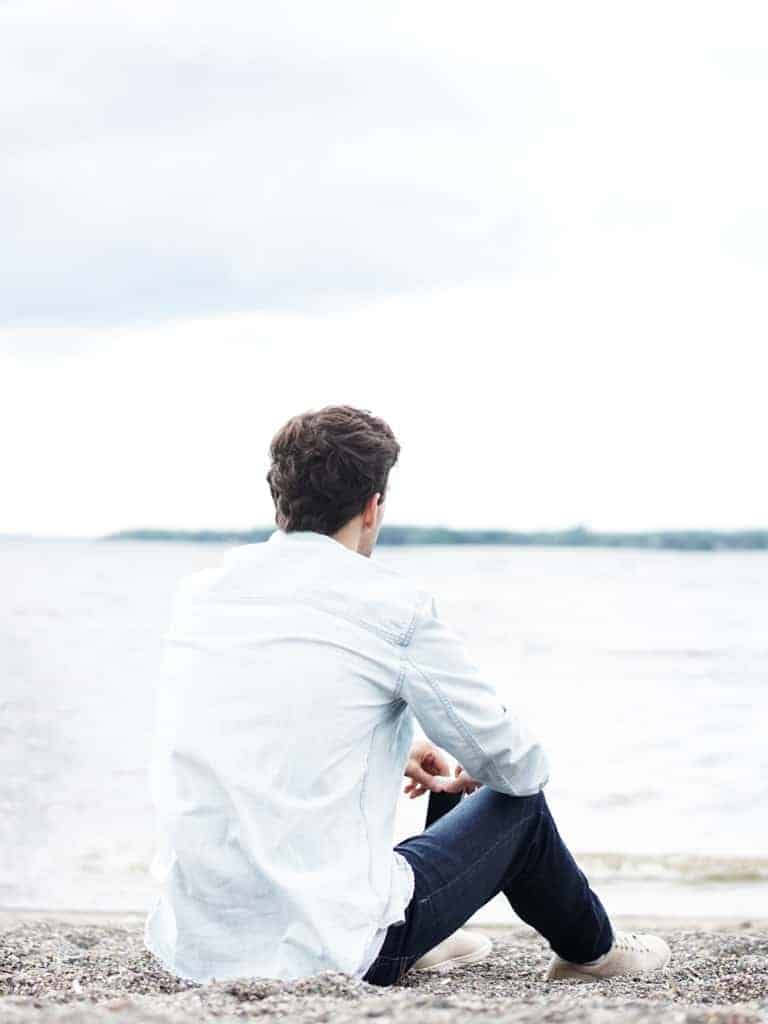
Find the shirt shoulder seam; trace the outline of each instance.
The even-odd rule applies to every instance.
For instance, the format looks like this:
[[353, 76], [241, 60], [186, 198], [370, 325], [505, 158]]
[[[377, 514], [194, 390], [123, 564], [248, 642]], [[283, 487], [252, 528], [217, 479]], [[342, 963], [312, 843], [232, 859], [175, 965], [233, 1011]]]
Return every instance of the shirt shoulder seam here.
[[[353, 624], [358, 625], [396, 646], [400, 646], [402, 641], [403, 633], [395, 633], [348, 613], [334, 609], [324, 607], [321, 603], [312, 601], [302, 598], [300, 603], [326, 614], [340, 618]], [[248, 603], [262, 603], [266, 604], [273, 603], [271, 598], [245, 594], [237, 594], [231, 593], [225, 597], [217, 596], [218, 601], [247, 604]]]

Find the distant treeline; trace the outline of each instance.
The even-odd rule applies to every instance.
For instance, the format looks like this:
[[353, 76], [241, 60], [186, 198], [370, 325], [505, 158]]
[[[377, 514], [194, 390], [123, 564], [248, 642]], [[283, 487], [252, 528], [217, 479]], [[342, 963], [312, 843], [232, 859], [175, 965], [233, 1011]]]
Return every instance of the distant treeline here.
[[[582, 527], [559, 531], [524, 532], [500, 530], [463, 530], [438, 527], [383, 525], [379, 535], [379, 544], [396, 546], [433, 544], [462, 545], [470, 544], [493, 545], [635, 548], [641, 549], [706, 551], [717, 550], [768, 550], [768, 530], [715, 531], [695, 530], [618, 533], [594, 532]], [[121, 531], [107, 536], [106, 540], [177, 541], [208, 543], [212, 542], [242, 544], [265, 541], [276, 528], [271, 526], [244, 531], [138, 529]]]

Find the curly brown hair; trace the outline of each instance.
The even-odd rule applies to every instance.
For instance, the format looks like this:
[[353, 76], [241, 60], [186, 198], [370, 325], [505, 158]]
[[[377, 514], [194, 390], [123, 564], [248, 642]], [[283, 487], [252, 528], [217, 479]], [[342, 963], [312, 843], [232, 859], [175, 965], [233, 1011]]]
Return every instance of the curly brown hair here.
[[269, 452], [272, 463], [266, 477], [276, 509], [275, 518], [277, 526], [287, 532], [309, 530], [332, 535], [362, 510], [373, 494], [380, 492], [379, 505], [384, 500], [389, 472], [397, 460], [400, 448], [389, 425], [368, 411], [347, 405], [332, 405], [292, 417], [277, 432], [270, 443]]

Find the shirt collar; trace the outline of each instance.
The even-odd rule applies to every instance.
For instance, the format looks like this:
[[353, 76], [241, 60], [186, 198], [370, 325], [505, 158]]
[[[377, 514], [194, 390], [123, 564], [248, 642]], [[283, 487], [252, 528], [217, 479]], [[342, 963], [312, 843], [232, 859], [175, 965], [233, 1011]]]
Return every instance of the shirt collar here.
[[317, 531], [309, 530], [292, 531], [286, 532], [278, 527], [268, 538], [268, 542], [281, 545], [288, 544], [314, 545], [340, 548], [352, 554], [357, 554], [331, 536]]

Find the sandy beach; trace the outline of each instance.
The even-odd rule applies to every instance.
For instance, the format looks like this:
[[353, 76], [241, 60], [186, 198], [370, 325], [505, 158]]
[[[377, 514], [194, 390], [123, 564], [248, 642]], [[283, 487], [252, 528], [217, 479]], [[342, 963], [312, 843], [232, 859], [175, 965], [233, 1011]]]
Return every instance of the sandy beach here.
[[616, 927], [659, 932], [670, 943], [673, 953], [669, 968], [651, 975], [586, 984], [575, 982], [544, 983], [541, 976], [550, 955], [546, 942], [527, 926], [481, 929], [493, 939], [493, 952], [485, 961], [444, 974], [412, 971], [398, 986], [382, 989], [331, 971], [296, 983], [259, 979], [228, 980], [204, 986], [174, 978], [142, 946], [143, 915], [64, 912], [0, 911], [0, 1019], [5, 1022], [63, 1021], [72, 1024], [118, 1020], [132, 1022], [231, 1021], [250, 1018], [348, 1024], [377, 1017], [396, 1022], [418, 1020], [420, 1024], [450, 1024], [474, 1020], [520, 1022], [667, 1022], [677, 1024], [743, 1024], [768, 1020], [768, 919], [616, 918]]

